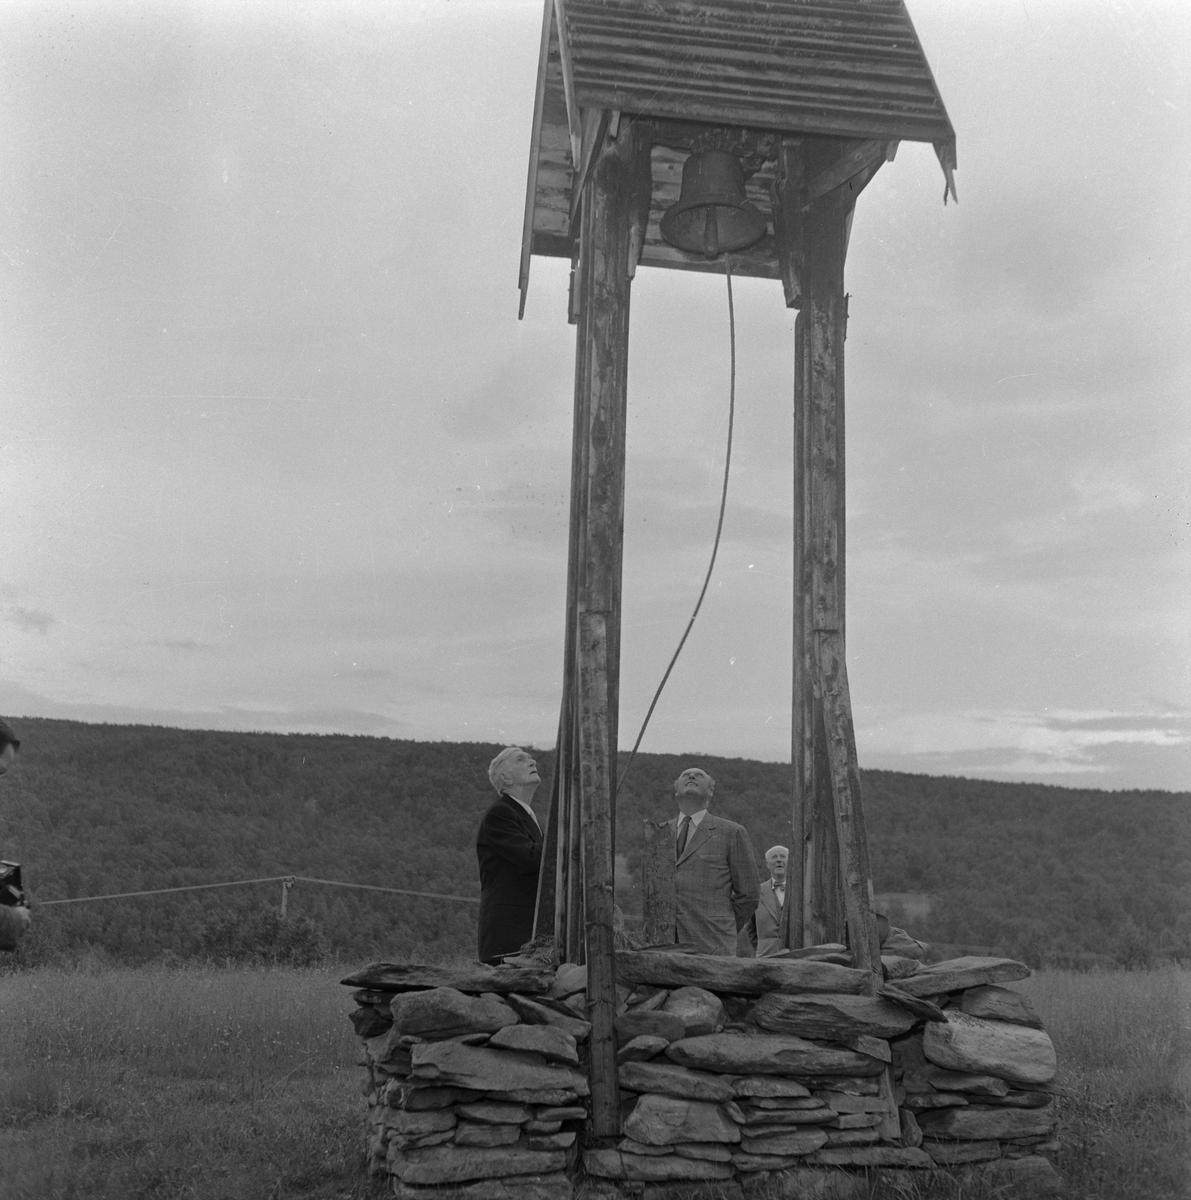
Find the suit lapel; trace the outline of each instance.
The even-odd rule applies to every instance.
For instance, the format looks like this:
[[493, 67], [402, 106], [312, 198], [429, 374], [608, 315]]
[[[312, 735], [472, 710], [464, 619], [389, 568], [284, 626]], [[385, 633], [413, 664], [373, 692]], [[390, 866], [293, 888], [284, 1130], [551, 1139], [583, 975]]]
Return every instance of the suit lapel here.
[[523, 807], [509, 795], [502, 793], [500, 798], [508, 804], [531, 838], [535, 843], [543, 841], [543, 835], [537, 823]]
[[[713, 830], [714, 820], [709, 814], [705, 816], [698, 826], [689, 834], [684, 852], [678, 860], [678, 865], [686, 861], [695, 850], [709, 839]], [[677, 817], [674, 824], [677, 826]]]

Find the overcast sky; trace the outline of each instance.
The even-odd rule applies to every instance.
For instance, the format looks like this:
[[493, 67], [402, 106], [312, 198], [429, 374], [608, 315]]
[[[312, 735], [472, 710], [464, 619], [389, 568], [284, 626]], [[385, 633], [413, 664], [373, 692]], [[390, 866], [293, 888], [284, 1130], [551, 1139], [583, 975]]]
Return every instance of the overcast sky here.
[[[518, 323], [516, 283], [541, 0], [4, 3], [0, 4], [0, 472], [5, 540], [0, 572], [0, 712], [103, 721], [553, 744], [559, 704], [574, 333], [566, 320], [566, 263], [535, 258], [526, 319]], [[859, 200], [848, 258], [848, 652], [861, 766], [1101, 787], [1191, 788], [1191, 609], [1188, 229], [1191, 5], [1127, 0], [909, 0], [910, 10], [958, 136], [960, 206], [942, 206], [943, 179], [930, 147], [904, 143]], [[793, 322], [777, 282], [737, 282], [738, 428], [724, 541], [711, 591], [642, 748], [789, 760]], [[728, 322], [722, 278], [642, 268], [633, 287], [621, 723], [630, 743], [698, 592], [714, 532], [727, 415]]]

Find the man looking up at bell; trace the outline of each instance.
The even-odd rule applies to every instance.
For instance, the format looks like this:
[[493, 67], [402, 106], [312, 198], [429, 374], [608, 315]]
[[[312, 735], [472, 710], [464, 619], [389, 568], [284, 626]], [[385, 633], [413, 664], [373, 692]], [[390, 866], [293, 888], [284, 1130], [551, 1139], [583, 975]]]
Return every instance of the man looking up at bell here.
[[496, 964], [502, 956], [514, 954], [532, 937], [543, 836], [531, 804], [540, 781], [534, 757], [521, 747], [511, 746], [502, 750], [491, 762], [488, 775], [499, 796], [484, 815], [477, 834], [476, 847], [481, 886], [477, 957], [483, 962]]
[[737, 936], [754, 914], [759, 896], [759, 878], [749, 837], [743, 826], [709, 814], [708, 810], [716, 782], [703, 770], [691, 767], [681, 772], [674, 785], [680, 815], [670, 823], [674, 831], [676, 863], [675, 874], [677, 920], [676, 939], [679, 943], [693, 943], [697, 952], [726, 956], [736, 956]]

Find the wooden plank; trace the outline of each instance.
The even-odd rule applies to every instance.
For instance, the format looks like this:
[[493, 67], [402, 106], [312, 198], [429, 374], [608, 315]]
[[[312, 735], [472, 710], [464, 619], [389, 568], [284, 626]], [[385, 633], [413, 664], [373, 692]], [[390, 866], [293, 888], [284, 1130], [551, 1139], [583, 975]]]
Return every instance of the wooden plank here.
[[892, 1063], [886, 1066], [879, 1080], [880, 1091], [878, 1097], [886, 1103], [878, 1130], [881, 1141], [891, 1143], [900, 1143], [901, 1137], [900, 1119], [896, 1097], [896, 1085]]
[[611, 813], [615, 763], [607, 759], [607, 625], [605, 613], [588, 611], [580, 615], [580, 753], [582, 786], [587, 968], [587, 1015], [592, 1025], [590, 1072], [592, 1091], [592, 1125], [596, 1137], [613, 1137], [620, 1132], [618, 1077], [614, 1026], [617, 1003], [613, 932], [614, 880], [611, 832]]
[[574, 62], [566, 10], [566, 0], [553, 0], [568, 124], [574, 173], [578, 175], [582, 149], [582, 126], [579, 101], [576, 96], [574, 73]]
[[618, 688], [630, 277], [628, 267], [631, 215], [631, 183], [643, 141], [631, 127], [620, 138], [601, 147], [582, 198], [580, 245], [581, 273], [576, 386], [587, 393], [585, 508], [580, 536], [577, 663], [579, 686], [578, 718], [579, 830], [583, 869], [583, 902], [591, 1045], [592, 1119], [595, 1136], [610, 1137], [619, 1133], [619, 1102], [614, 1035], [616, 998], [613, 935], [614, 794], [616, 761], [616, 703]]
[[[795, 343], [793, 513], [793, 608], [791, 773], [792, 841], [788, 867], [787, 903], [783, 913], [783, 943], [788, 949], [810, 944], [804, 935], [806, 915], [810, 910], [811, 847], [807, 842], [807, 804], [813, 788], [813, 697], [807, 649], [809, 625], [809, 553], [807, 547], [808, 517], [806, 455], [805, 321], [800, 313], [795, 325]], [[776, 247], [787, 305], [800, 305], [803, 244], [802, 211], [803, 154], [801, 139], [788, 138], [780, 143], [772, 193]]]
[[804, 203], [804, 190], [802, 144], [799, 138], [783, 138], [777, 149], [777, 161], [772, 187], [772, 210], [777, 257], [787, 307], [796, 309], [800, 306], [801, 296], [802, 211]]
[[362, 987], [393, 994], [443, 987], [449, 987], [469, 994], [518, 992], [537, 995], [546, 992], [554, 982], [555, 970], [549, 966], [538, 967], [488, 966], [476, 963], [461, 967], [449, 967], [417, 964], [377, 962], [368, 965], [340, 981], [345, 986]]
[[854, 141], [831, 164], [817, 172], [808, 182], [804, 204], [810, 204], [872, 166], [878, 166], [886, 160], [888, 142], [884, 138]]
[[547, 66], [550, 46], [553, 8], [553, 0], [545, 0], [537, 77], [531, 131], [531, 140], [519, 275], [519, 303], [518, 320], [523, 318], [528, 288], [531, 256], [533, 251], [534, 216], [537, 194]]
[[835, 815], [848, 930], [848, 943], [855, 967], [868, 973], [868, 994], [877, 995], [882, 984], [882, 968], [860, 784], [842, 635], [838, 633], [820, 633], [818, 637], [819, 666], [823, 696], [823, 711], [828, 741]]
[[730, 995], [761, 995], [769, 992], [861, 994], [867, 982], [866, 973], [847, 966], [806, 959], [752, 959], [653, 950], [649, 951], [621, 951], [616, 954], [617, 976], [622, 983], [669, 987], [695, 986]]
[[642, 862], [644, 930], [647, 945], [658, 945], [675, 942], [676, 931], [675, 840], [669, 823], [644, 819], [643, 823], [644, 841], [644, 853]]

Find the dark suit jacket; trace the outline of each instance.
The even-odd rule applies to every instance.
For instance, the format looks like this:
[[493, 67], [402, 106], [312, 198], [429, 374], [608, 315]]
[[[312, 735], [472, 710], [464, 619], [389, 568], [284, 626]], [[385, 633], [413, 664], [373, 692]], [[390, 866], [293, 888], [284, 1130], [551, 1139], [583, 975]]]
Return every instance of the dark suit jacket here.
[[503, 793], [485, 813], [477, 833], [476, 846], [481, 886], [478, 938], [478, 956], [482, 961], [514, 953], [532, 937], [539, 869], [542, 855], [542, 835], [536, 823], [515, 800]]

